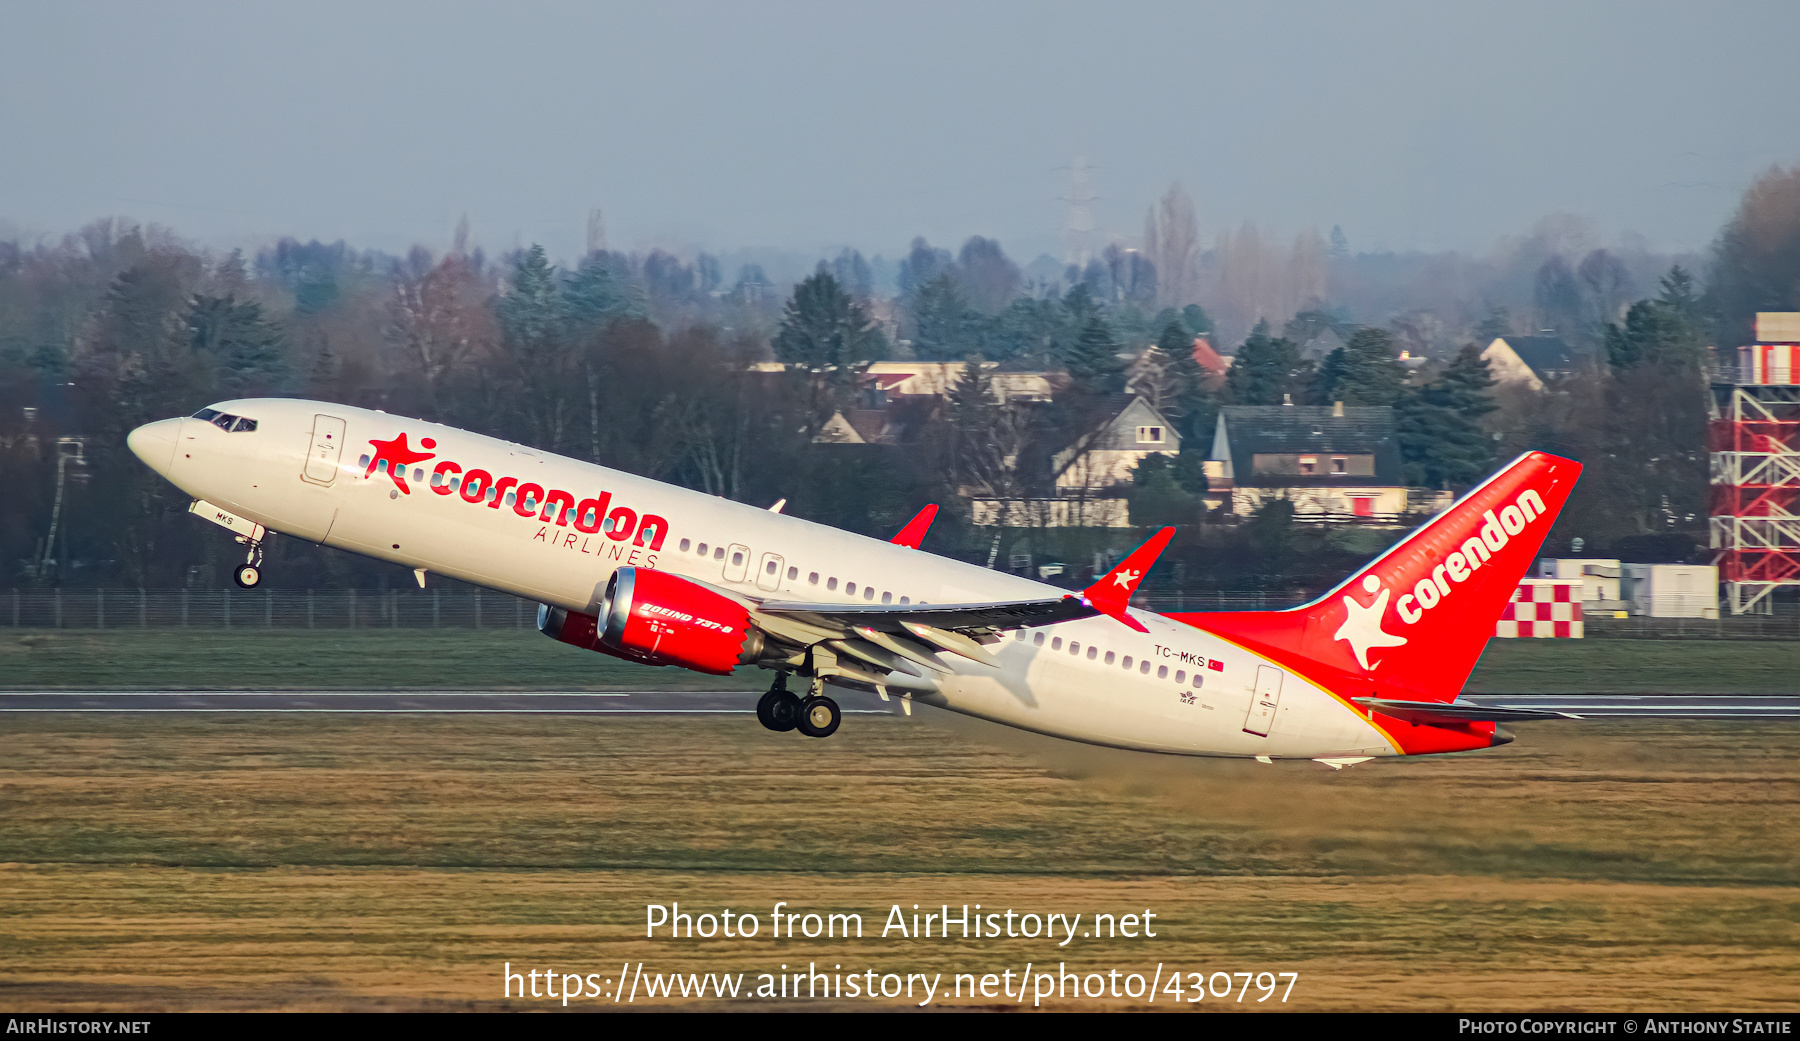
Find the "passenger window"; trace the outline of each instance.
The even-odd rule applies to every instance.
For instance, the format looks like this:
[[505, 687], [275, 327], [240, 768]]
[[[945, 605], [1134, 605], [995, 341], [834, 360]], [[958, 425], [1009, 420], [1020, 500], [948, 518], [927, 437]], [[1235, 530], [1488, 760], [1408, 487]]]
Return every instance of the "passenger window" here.
[[1140, 664], [1139, 668], [1140, 674], [1148, 674], [1150, 670], [1151, 664], [1148, 660], [1143, 660]]
[[1134, 664], [1132, 656], [1125, 656], [1122, 661], [1122, 667], [1127, 670], [1130, 670]]
[[1115, 652], [1107, 651], [1104, 657], [1104, 664], [1111, 665], [1115, 662]]
[[683, 538], [679, 544], [679, 550], [682, 552], [686, 552], [690, 550], [691, 546], [691, 540]]
[[855, 595], [858, 586], [854, 582], [846, 583], [845, 590], [848, 595]]
[[838, 584], [838, 579], [835, 577], [830, 577], [827, 582], [827, 587], [828, 591], [836, 591]]
[[504, 500], [506, 505], [511, 506], [515, 504], [516, 500], [516, 493], [509, 491], [506, 495]]
[[1021, 629], [1019, 630], [1015, 630], [1015, 641], [1023, 641], [1026, 637], [1025, 631]]
[[707, 555], [709, 551], [707, 543], [699, 543], [697, 547], [697, 553], [703, 557]]
[[809, 574], [808, 583], [812, 585], [817, 585], [820, 580], [820, 573], [814, 572]]
[[1186, 675], [1185, 670], [1178, 670], [1175, 678], [1177, 683], [1186, 683]]
[[442, 482], [443, 474], [439, 472], [434, 472], [431, 477], [430, 484], [433, 488], [441, 486]]
[[741, 552], [733, 552], [732, 555], [731, 562], [733, 566], [741, 565], [744, 561], [744, 554]]
[[713, 559], [718, 560], [723, 560], [725, 551], [724, 547], [718, 547], [714, 549], [713, 555]]
[[1159, 679], [1163, 679], [1167, 678], [1169, 671], [1168, 666], [1158, 666], [1157, 677]]
[[413, 480], [417, 482], [424, 482], [424, 472], [422, 468], [415, 467], [413, 473]]
[[865, 586], [864, 591], [863, 598], [868, 601], [873, 601], [875, 592], [873, 587]]
[[908, 596], [901, 596], [899, 602], [903, 605], [910, 603]]
[[496, 499], [498, 491], [497, 486], [491, 486], [487, 489], [486, 500], [491, 503]]
[[[767, 562], [765, 570], [766, 573], [772, 575], [776, 573], [778, 566], [777, 561], [771, 560]], [[736, 561], [736, 555], [734, 555], [734, 564]]]
[[1057, 637], [1052, 639], [1051, 644], [1051, 648], [1053, 651], [1062, 650], [1063, 638]]
[[787, 578], [791, 581], [797, 579], [798, 575], [798, 568], [790, 566], [788, 570]]
[[1090, 645], [1087, 650], [1086, 657], [1090, 660], [1095, 660], [1098, 652], [1095, 646]]
[[1081, 645], [1076, 641], [1071, 641], [1069, 647], [1069, 652], [1073, 655], [1079, 654]]
[[1045, 639], [1044, 635], [1041, 631], [1037, 633], [1033, 634], [1033, 644], [1040, 647], [1044, 645]]
[[892, 604], [892, 596], [891, 592], [884, 591], [881, 596], [881, 602], [884, 604]]

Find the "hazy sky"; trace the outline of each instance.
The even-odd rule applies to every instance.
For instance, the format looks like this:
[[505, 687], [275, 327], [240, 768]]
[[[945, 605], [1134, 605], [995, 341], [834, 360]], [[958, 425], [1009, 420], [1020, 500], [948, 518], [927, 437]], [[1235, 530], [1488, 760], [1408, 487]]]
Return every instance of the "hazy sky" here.
[[1354, 248], [1482, 248], [1558, 210], [1594, 218], [1608, 235], [1635, 230], [1663, 248], [1706, 244], [1752, 176], [1772, 163], [1800, 163], [1800, 2], [1727, 3], [1025, 3], [322, 3], [96, 3], [0, 0], [0, 221], [28, 233], [61, 233], [104, 214], [156, 221], [208, 243], [251, 242], [286, 233], [396, 250], [416, 241], [441, 247], [465, 211], [477, 242], [495, 250], [540, 240], [563, 258], [579, 253], [587, 210], [603, 208], [612, 246], [775, 247], [813, 252], [848, 244], [894, 257], [916, 233], [952, 248], [970, 233], [996, 236], [1020, 260], [1060, 248], [1067, 164], [1075, 153], [1092, 158], [1101, 227], [1136, 236], [1147, 204], [1175, 179], [1195, 196], [1204, 236], [1251, 219], [1282, 232], [1342, 224]]

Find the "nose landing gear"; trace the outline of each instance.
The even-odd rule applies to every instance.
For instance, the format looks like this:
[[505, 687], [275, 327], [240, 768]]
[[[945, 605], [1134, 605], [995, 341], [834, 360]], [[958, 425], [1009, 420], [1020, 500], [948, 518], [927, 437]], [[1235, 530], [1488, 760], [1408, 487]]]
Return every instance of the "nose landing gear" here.
[[263, 560], [263, 550], [261, 541], [238, 535], [237, 541], [249, 547], [245, 564], [237, 568], [234, 573], [234, 581], [240, 588], [249, 589], [256, 587], [261, 581], [260, 566]]
[[778, 732], [797, 730], [804, 735], [817, 738], [829, 737], [839, 728], [842, 713], [834, 700], [823, 695], [823, 681], [815, 678], [808, 696], [803, 699], [786, 689], [786, 673], [778, 673], [772, 687], [757, 703], [758, 721], [767, 729]]

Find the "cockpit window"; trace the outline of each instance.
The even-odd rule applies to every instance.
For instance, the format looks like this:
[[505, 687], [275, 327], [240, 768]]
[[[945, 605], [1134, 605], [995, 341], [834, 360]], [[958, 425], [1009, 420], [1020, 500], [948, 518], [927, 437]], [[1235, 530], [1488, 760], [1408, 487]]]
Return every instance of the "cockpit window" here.
[[208, 421], [228, 432], [251, 432], [257, 430], [257, 420], [218, 411], [209, 407], [196, 412], [192, 418]]

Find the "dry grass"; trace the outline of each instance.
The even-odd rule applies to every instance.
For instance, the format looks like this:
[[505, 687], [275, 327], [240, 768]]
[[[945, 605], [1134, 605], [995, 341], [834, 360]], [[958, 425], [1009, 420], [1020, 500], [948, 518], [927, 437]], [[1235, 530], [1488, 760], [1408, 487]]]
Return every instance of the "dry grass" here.
[[[1299, 971], [1290, 1008], [1790, 1010], [1800, 994], [1800, 774], [1796, 724], [1582, 724], [1519, 726], [1520, 742], [1495, 754], [1359, 766], [1348, 771], [1159, 758], [1083, 748], [933, 714], [913, 718], [852, 717], [830, 742], [765, 734], [749, 718], [287, 717], [0, 716], [0, 1005], [9, 1008], [445, 1008], [499, 1004], [501, 962], [616, 977], [620, 963], [645, 961], [647, 971], [761, 971], [810, 963], [951, 974], [1066, 961], [1075, 968]], [[1156, 910], [1156, 940], [884, 940], [874, 934], [891, 903], [1079, 912]], [[868, 937], [853, 942], [753, 940], [644, 940], [646, 902], [762, 913], [781, 899], [811, 909], [862, 912]]]

